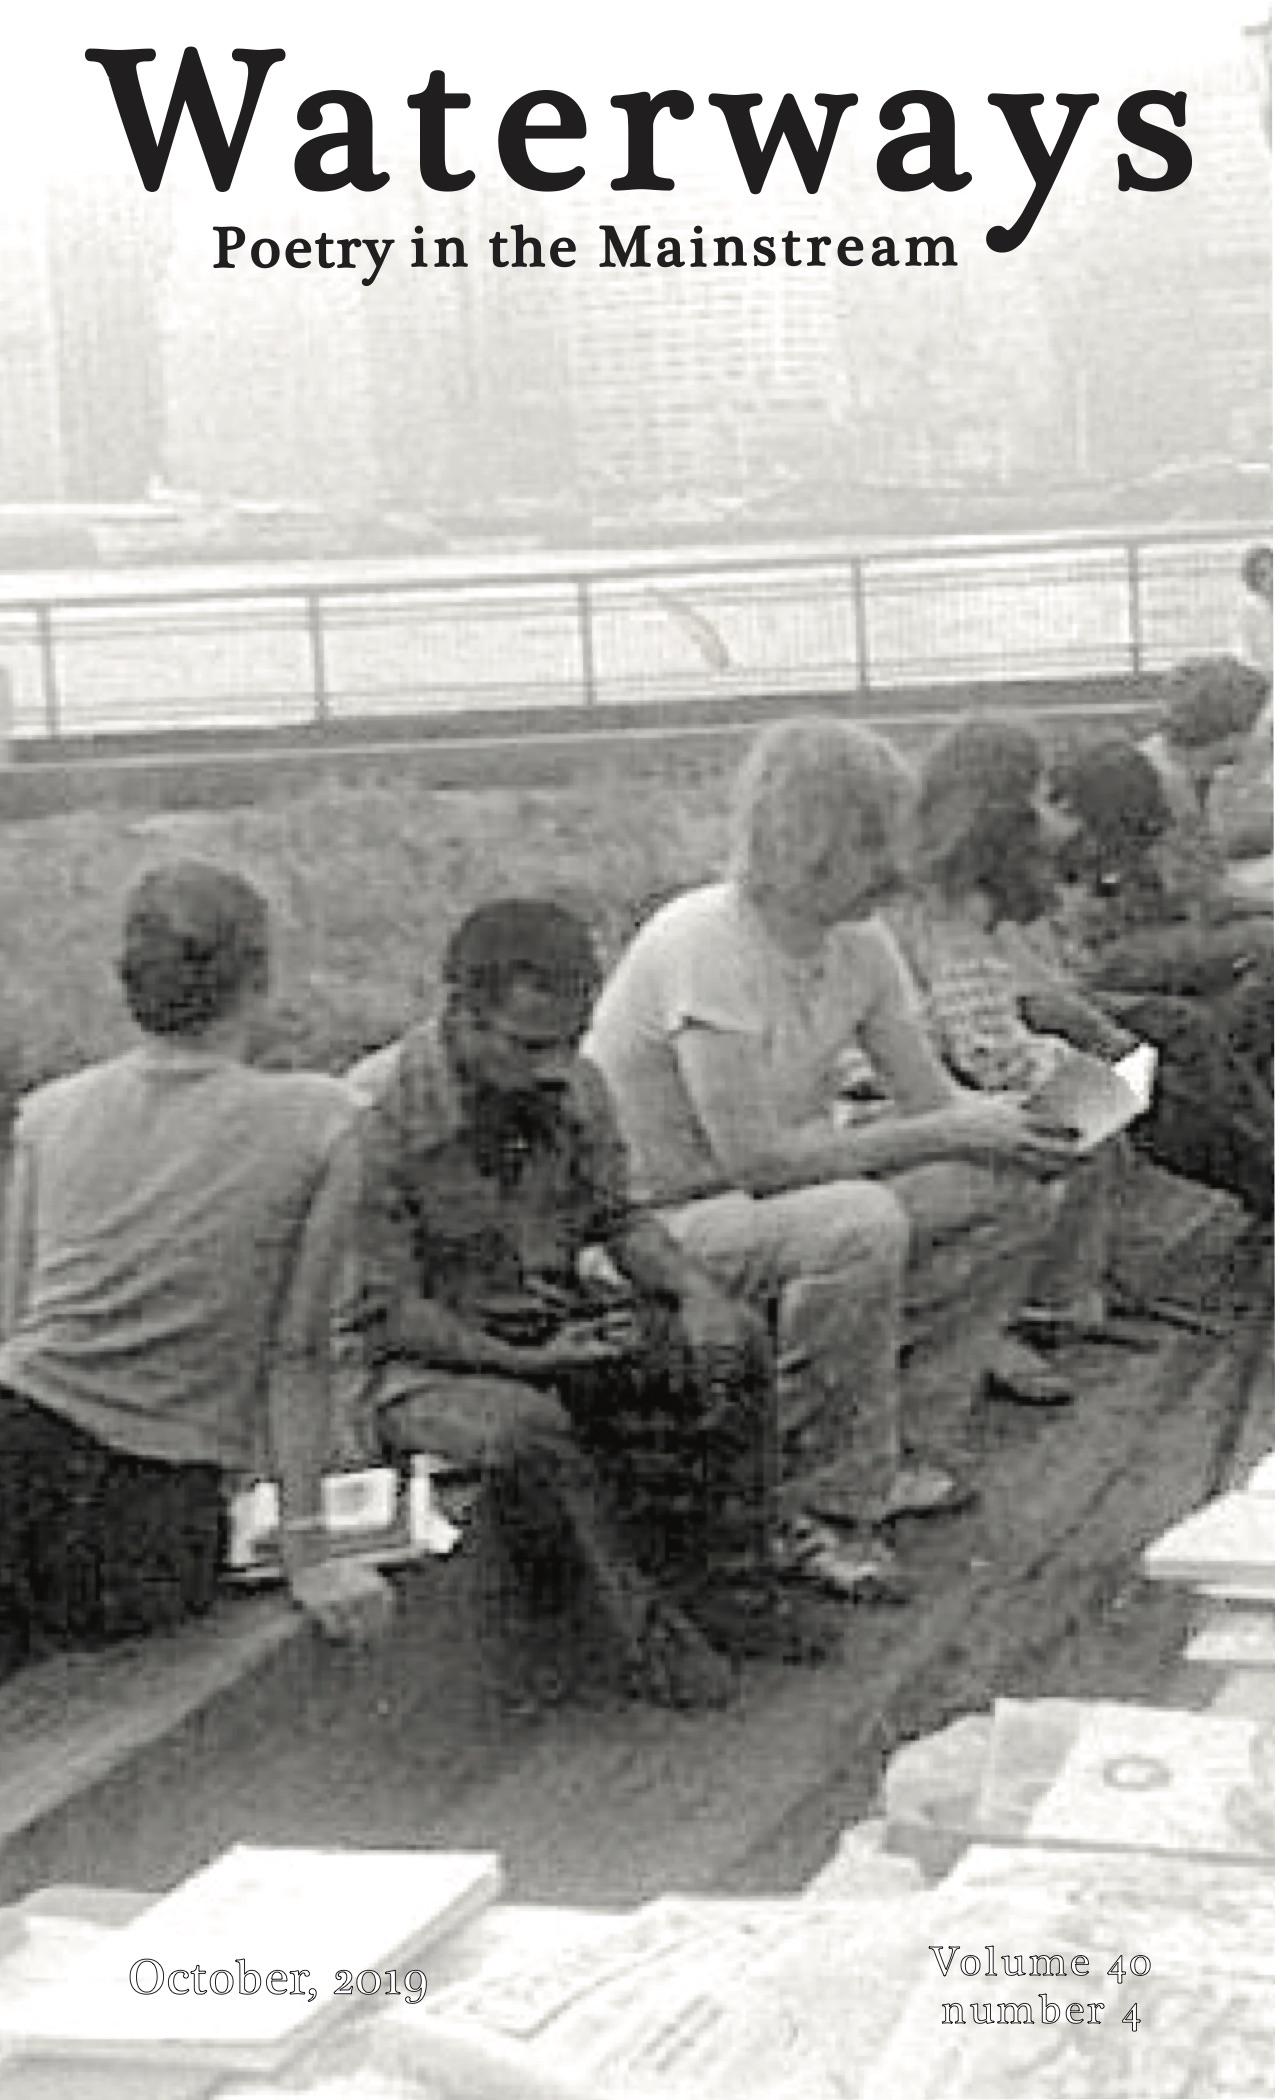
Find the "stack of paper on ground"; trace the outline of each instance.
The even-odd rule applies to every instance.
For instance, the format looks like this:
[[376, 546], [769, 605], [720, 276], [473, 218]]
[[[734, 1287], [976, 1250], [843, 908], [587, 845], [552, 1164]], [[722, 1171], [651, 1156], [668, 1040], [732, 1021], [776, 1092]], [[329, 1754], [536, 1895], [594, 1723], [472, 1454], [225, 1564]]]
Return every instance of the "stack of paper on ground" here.
[[[611, 2100], [715, 2100], [841, 2100], [857, 2091], [912, 1987], [930, 1929], [931, 1890], [841, 1905], [801, 1899], [739, 1903], [666, 1898], [594, 1931], [571, 1947], [510, 1944], [503, 1959], [490, 1950], [479, 1975], [430, 1995], [429, 2006], [453, 2024], [468, 2019], [527, 2046], [534, 2064], [572, 2074], [588, 2091]], [[429, 2025], [411, 2022], [405, 2011], [388, 2010], [369, 2032], [376, 2067], [402, 2069], [406, 2061], [429, 2065]]]
[[1184, 1652], [1186, 1662], [1275, 1675], [1275, 1614], [1266, 1609], [1243, 1609], [1233, 1606], [1217, 1611], [1208, 1623], [1192, 1636]]
[[[396, 1971], [395, 1989], [406, 1990], [405, 1969], [494, 1898], [502, 1880], [496, 1855], [481, 1853], [291, 1851], [241, 1846], [233, 1849], [119, 1930], [107, 1931], [75, 1967], [73, 1989], [64, 1977], [9, 1989], [0, 2003], [0, 2044], [15, 2054], [155, 2060], [271, 2070], [369, 2000], [354, 1981], [361, 1972], [377, 1979], [377, 1994], [388, 1989], [387, 1972]], [[350, 1993], [338, 1995], [339, 1970], [350, 1977]], [[202, 1993], [190, 1983], [198, 1968], [206, 1973]], [[170, 1987], [169, 1967], [179, 1971], [179, 1996]]]
[[993, 1721], [991, 1714], [965, 1715], [942, 1730], [904, 1745], [891, 1757], [884, 1778], [885, 1839], [889, 1850], [915, 1861], [929, 1881], [937, 1879], [956, 1862], [969, 1839], [977, 1799], [991, 1748]]
[[1144, 1570], [1152, 1579], [1193, 1584], [1211, 1595], [1275, 1602], [1275, 1455], [1263, 1460], [1242, 1487], [1212, 1501], [1176, 1525], [1146, 1549]]
[[935, 1931], [922, 1976], [861, 2089], [863, 2100], [932, 2100], [963, 2095], [1037, 2100], [1054, 2095], [1166, 2100], [1171, 2096], [1275, 2093], [1275, 1886], [1268, 1870], [1248, 1865], [1092, 1851], [975, 1846], [934, 1894]]
[[1013, 1844], [1073, 1846], [1272, 1861], [1275, 1856], [1275, 1762], [1269, 1730], [1253, 1719], [1109, 1702], [1044, 1700], [996, 1702], [982, 1779], [966, 1831], [967, 1837]]
[[[997, 1745], [993, 1783], [963, 1797], [1023, 1835], [1040, 1828], [1049, 1842], [975, 1844], [936, 1886], [918, 1888], [912, 1864], [882, 1857], [876, 1882], [872, 1842], [850, 1839], [802, 1902], [733, 1903], [668, 1899], [564, 1943], [501, 1937], [501, 1918], [491, 1913], [456, 1949], [486, 1941], [477, 1972], [430, 1996], [436, 2011], [524, 2043], [536, 2063], [573, 2074], [598, 2096], [751, 2100], [898, 2100], [898, 2094], [1141, 2096], [1275, 2093], [1275, 1884], [1261, 1816], [1260, 1731], [1160, 1709], [1067, 1701], [1001, 1702], [983, 1729], [984, 1755]], [[396, 2072], [429, 2062], [421, 2029], [396, 2008], [370, 2034], [374, 2065]], [[969, 1779], [970, 1729], [952, 1747], [951, 1731], [935, 1768], [942, 1785]], [[1161, 1803], [1141, 1824], [1123, 1814], [1127, 1797]]]
[[1057, 1777], [1029, 1815], [1026, 1834], [1030, 1841], [1275, 1860], [1275, 1748], [1270, 1731], [1252, 1719], [1098, 1703], [1088, 1711]]
[[863, 2100], [972, 2095], [1192, 2096], [1275, 2092], [1275, 1778], [1268, 1734], [1251, 1721], [1115, 1703], [1040, 1700], [997, 1702], [991, 1718], [976, 1716], [896, 1755], [886, 1781], [887, 1841], [933, 1854], [933, 1830], [975, 1838], [931, 1895], [933, 1931], [911, 1996], [859, 2089]]

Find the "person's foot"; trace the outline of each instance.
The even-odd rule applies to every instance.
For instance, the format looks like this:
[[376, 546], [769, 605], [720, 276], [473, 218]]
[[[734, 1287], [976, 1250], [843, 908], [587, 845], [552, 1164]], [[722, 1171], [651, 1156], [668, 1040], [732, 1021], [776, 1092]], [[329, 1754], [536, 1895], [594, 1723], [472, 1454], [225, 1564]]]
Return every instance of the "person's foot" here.
[[625, 1669], [625, 1685], [632, 1696], [657, 1705], [688, 1711], [723, 1707], [730, 1702], [737, 1691], [736, 1673], [726, 1655], [719, 1653], [682, 1609], [661, 1601], [651, 1607]]
[[776, 1528], [772, 1543], [772, 1562], [778, 1575], [814, 1584], [850, 1602], [907, 1603], [913, 1588], [892, 1550], [871, 1527], [835, 1527], [803, 1511], [784, 1519]]
[[683, 1608], [714, 1648], [735, 1660], [767, 1659], [797, 1664], [815, 1664], [828, 1659], [839, 1651], [844, 1637], [844, 1615], [838, 1603], [809, 1591], [796, 1591], [771, 1578], [746, 1578], [727, 1585], [711, 1585], [685, 1600]]
[[896, 1475], [880, 1520], [886, 1523], [903, 1516], [925, 1516], [951, 1514], [971, 1508], [979, 1501], [979, 1491], [972, 1482], [944, 1468], [927, 1462], [914, 1461], [901, 1466]]
[[1038, 1352], [1020, 1341], [1005, 1336], [1001, 1341], [985, 1375], [988, 1390], [993, 1396], [1028, 1406], [1058, 1408], [1072, 1404], [1076, 1396], [1069, 1382], [1040, 1356]]

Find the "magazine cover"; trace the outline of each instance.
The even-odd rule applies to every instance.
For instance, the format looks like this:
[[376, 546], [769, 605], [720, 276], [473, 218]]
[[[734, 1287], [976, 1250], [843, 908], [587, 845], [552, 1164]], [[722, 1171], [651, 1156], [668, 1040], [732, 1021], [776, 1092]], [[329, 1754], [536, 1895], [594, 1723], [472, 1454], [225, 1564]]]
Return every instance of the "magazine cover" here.
[[[872, 1803], [889, 1752], [1006, 1701], [1109, 1700], [1129, 1739], [1087, 1734], [1030, 1833], [1033, 1846], [1120, 1845], [1269, 1859], [1265, 1726], [1238, 1722], [1212, 1764], [1184, 1718], [1165, 1741], [1167, 1820], [1137, 1716], [1176, 1699], [1174, 1594], [1140, 1586], [1138, 1557], [1221, 1478], [1270, 1316], [1261, 1234], [1270, 1217], [1271, 132], [1269, 0], [895, 0], [699, 0], [416, 8], [388, 0], [59, 0], [9, 11], [0, 106], [0, 1101], [5, 1191], [0, 1364], [0, 1950], [50, 1889], [78, 1891], [49, 1943], [85, 1944], [239, 1846], [491, 1853], [518, 1901], [620, 1917], [666, 1897], [793, 1898]], [[1241, 2079], [1265, 2043], [1257, 1972], [1179, 1987], [1168, 1913], [1148, 1900], [1142, 1970], [1109, 1980], [1108, 1922], [1005, 1896], [1008, 1931], [1094, 1963], [1084, 2018], [1041, 2038], [929, 2032], [944, 2002], [985, 2008], [981, 1970], [939, 1971], [941, 1887], [914, 1951], [844, 1928], [860, 1976], [828, 2017], [854, 2069], [806, 2068], [809, 2091], [918, 2089], [1080, 2091], [1102, 2021], [1116, 2028], [1106, 2091], [1138, 2091], [1139, 2014], [1155, 2078]], [[728, 1956], [674, 1993], [666, 2041], [699, 2076], [731, 1979]], [[377, 1970], [350, 1959], [359, 2035], [401, 1989], [394, 1934]], [[268, 1582], [225, 1580], [226, 1510], [268, 1535]], [[1225, 927], [1194, 977], [1157, 976], [1186, 922]], [[1107, 1115], [1057, 1077], [1103, 1080], [1133, 1053], [1140, 1085]], [[879, 1979], [916, 1991], [883, 2056]], [[395, 2077], [412, 2071], [415, 2002], [394, 2006]], [[375, 1482], [376, 1550], [356, 1535], [361, 1482]], [[177, 1946], [149, 1949], [162, 1979], [191, 1969]], [[975, 1799], [974, 1764], [935, 1789]]]

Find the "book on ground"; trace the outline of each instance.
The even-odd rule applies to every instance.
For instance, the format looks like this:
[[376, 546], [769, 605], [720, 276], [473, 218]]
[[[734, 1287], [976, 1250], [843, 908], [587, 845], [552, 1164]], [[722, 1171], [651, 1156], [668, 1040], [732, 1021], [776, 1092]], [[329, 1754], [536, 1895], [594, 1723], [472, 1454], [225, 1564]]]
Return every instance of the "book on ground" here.
[[1028, 1843], [1046, 1843], [1275, 1860], [1275, 1739], [1254, 1719], [1097, 1702], [1089, 1707], [1059, 1773], [1030, 1815], [1026, 1835]]
[[104, 1933], [96, 1950], [76, 1966], [74, 1990], [41, 1982], [9, 1993], [0, 2008], [0, 2044], [21, 2053], [223, 2064], [229, 2070], [270, 2071], [356, 2009], [392, 2000], [407, 1988], [404, 1972], [495, 1898], [501, 1887], [501, 1867], [495, 1854], [416, 1851], [315, 1851], [236, 1846], [122, 1928]]
[[1187, 1644], [1184, 1655], [1186, 1662], [1275, 1672], [1275, 1615], [1269, 1610], [1224, 1610], [1200, 1629]]
[[1205, 1505], [1157, 1539], [1145, 1551], [1142, 1563], [1150, 1579], [1186, 1583], [1204, 1583], [1223, 1588], [1234, 1582], [1248, 1592], [1268, 1590], [1275, 1601], [1275, 1495], [1242, 1491], [1230, 1492]]

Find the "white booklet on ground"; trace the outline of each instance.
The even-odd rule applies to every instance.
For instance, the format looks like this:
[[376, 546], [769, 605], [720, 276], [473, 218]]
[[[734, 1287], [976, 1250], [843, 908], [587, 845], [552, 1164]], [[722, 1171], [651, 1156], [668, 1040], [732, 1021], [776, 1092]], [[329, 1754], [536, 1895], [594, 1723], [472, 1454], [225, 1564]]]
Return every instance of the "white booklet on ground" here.
[[1153, 1580], [1209, 1585], [1224, 1589], [1234, 1583], [1246, 1591], [1263, 1591], [1275, 1599], [1275, 1498], [1270, 1494], [1236, 1490], [1217, 1497], [1176, 1524], [1146, 1548], [1143, 1557], [1144, 1572]]
[[501, 1891], [499, 1857], [477, 1852], [295, 1850], [236, 1846], [121, 1928], [106, 1932], [75, 1969], [73, 1984], [38, 1982], [8, 1993], [0, 2009], [0, 2053], [204, 2064], [260, 2072], [276, 2070], [299, 2048], [357, 2009], [413, 1994], [423, 2002], [427, 1982], [419, 1965], [425, 1952], [485, 1908]]
[[1028, 1108], [1039, 1109], [1075, 1133], [1081, 1152], [1091, 1151], [1147, 1112], [1151, 1104], [1158, 1058], [1154, 1047], [1143, 1042], [1113, 1065], [1079, 1052], [1065, 1059], [1029, 1099]]
[[[434, 1462], [424, 1454], [414, 1456], [410, 1478], [403, 1481], [392, 1467], [380, 1467], [325, 1475], [321, 1484], [321, 1507], [328, 1553], [359, 1559], [384, 1568], [430, 1555], [447, 1556], [458, 1542], [461, 1534], [435, 1502], [432, 1481]], [[280, 1509], [278, 1486], [274, 1481], [261, 1481], [235, 1495], [230, 1502], [227, 1577], [249, 1586], [283, 1580], [279, 1533]]]

